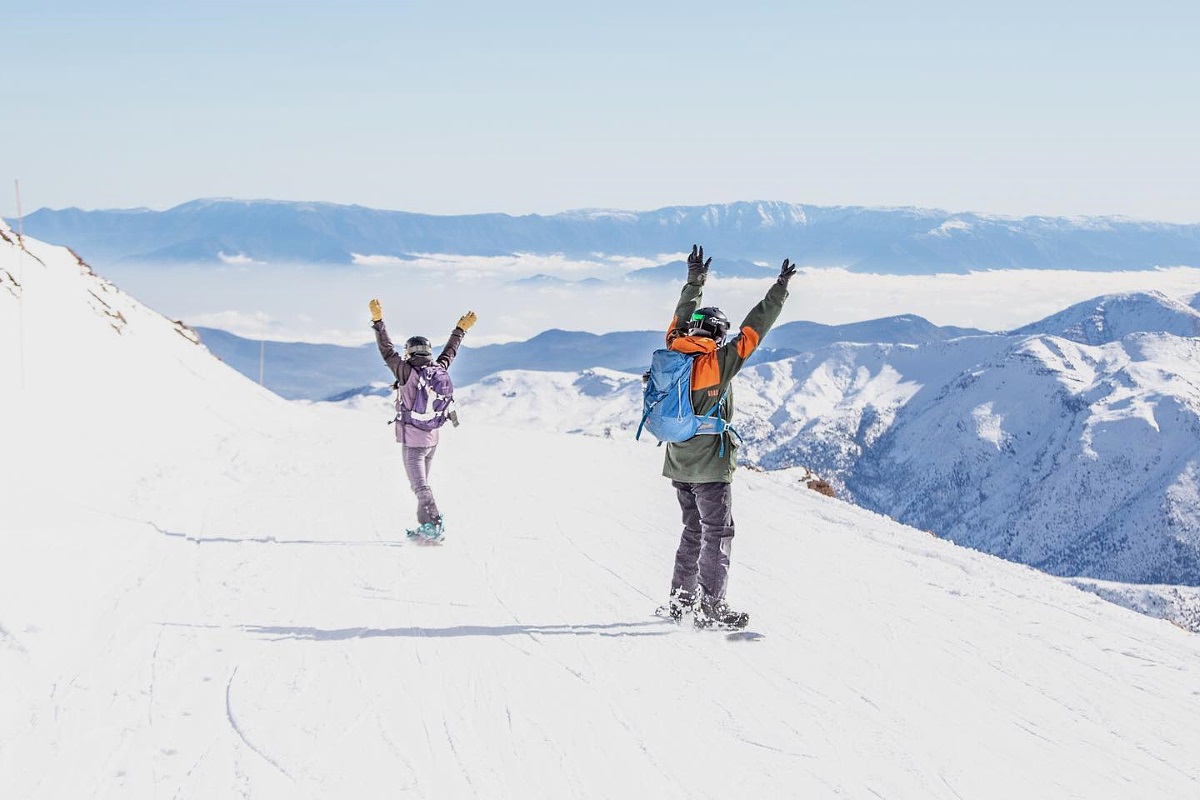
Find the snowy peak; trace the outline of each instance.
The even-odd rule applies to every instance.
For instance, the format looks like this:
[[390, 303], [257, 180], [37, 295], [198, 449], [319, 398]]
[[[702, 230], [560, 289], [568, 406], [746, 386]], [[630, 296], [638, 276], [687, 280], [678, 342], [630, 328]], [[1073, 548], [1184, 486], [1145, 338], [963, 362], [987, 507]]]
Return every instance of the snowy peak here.
[[[12, 317], [22, 324], [29, 315], [51, 314], [61, 322], [88, 330], [87, 338], [126, 334], [137, 335], [169, 328], [195, 346], [199, 344], [199, 338], [181, 322], [167, 320], [144, 306], [95, 273], [71, 248], [52, 246], [27, 237], [22, 241], [5, 225], [0, 231], [0, 282], [10, 289], [5, 302], [12, 304], [21, 301]], [[35, 329], [41, 320], [30, 320]]]
[[[1200, 503], [1195, 488], [1200, 426], [1200, 340], [1166, 333], [1131, 332], [1120, 340], [1095, 346], [1048, 334], [1015, 340], [1005, 337], [955, 340], [935, 356], [927, 346], [894, 353], [888, 364], [902, 376], [921, 384], [874, 443], [841, 476], [851, 493], [869, 507], [959, 542], [1063, 576], [1083, 575], [1119, 581], [1200, 585]], [[829, 413], [834, 421], [846, 414]]]
[[772, 330], [763, 346], [772, 349], [802, 351], [844, 342], [868, 344], [920, 344], [966, 336], [987, 335], [986, 331], [950, 326], [938, 326], [917, 315], [902, 315], [839, 325], [827, 325], [806, 321], [799, 321], [783, 324]]
[[565, 220], [638, 222], [640, 218], [649, 217], [655, 224], [714, 229], [729, 227], [741, 230], [802, 226], [808, 223], [804, 206], [780, 201], [740, 201], [723, 204], [709, 204], [698, 206], [673, 206], [650, 211], [637, 212], [611, 209], [586, 209], [566, 211], [553, 216]]
[[1200, 337], [1200, 312], [1181, 301], [1170, 298], [1159, 292], [1136, 292], [1108, 295], [1085, 301], [1040, 321], [1013, 331], [1017, 335], [1048, 334], [1061, 337], [1081, 344], [1100, 345], [1116, 341], [1135, 333], [1167, 333], [1184, 337]]
[[[4, 292], [19, 300], [22, 292], [22, 287], [19, 281], [7, 267], [0, 267], [0, 291]], [[19, 248], [17, 237], [4, 220], [0, 219], [0, 246], [4, 247], [5, 253], [14, 248]]]
[[664, 210], [669, 214], [673, 213], [675, 219], [688, 222], [710, 230], [729, 229], [745, 232], [757, 230], [802, 227], [808, 223], [808, 217], [803, 206], [777, 201], [757, 201], [722, 204], [711, 204], [705, 206]]
[[212, 450], [213, 443], [244, 425], [252, 430], [267, 419], [287, 420], [293, 408], [211, 356], [188, 327], [154, 312], [98, 275], [71, 250], [24, 237], [22, 247], [7, 229], [0, 238], [0, 391], [7, 419], [20, 421], [4, 427], [4, 451], [28, 454], [21, 459], [0, 458], [0, 486], [9, 485], [18, 476], [51, 495], [40, 499], [32, 492], [12, 502], [44, 503], [82, 502], [80, 489], [67, 501], [52, 495], [74, 481], [89, 494], [119, 491], [112, 481], [168, 473]]

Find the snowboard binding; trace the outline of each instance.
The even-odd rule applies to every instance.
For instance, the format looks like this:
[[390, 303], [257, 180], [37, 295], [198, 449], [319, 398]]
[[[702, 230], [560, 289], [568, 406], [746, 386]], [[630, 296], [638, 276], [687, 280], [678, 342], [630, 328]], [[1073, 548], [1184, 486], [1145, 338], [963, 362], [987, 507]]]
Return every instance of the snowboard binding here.
[[439, 516], [436, 522], [426, 522], [422, 523], [415, 529], [406, 530], [406, 535], [409, 540], [421, 545], [434, 545], [441, 544], [444, 539], [444, 523], [443, 518]]

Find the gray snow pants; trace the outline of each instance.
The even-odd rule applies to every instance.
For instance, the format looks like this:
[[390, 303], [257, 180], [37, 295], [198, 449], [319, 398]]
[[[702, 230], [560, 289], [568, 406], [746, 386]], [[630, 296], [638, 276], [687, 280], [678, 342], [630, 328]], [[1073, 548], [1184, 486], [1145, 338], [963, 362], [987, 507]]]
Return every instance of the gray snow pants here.
[[427, 522], [436, 522], [440, 516], [428, 479], [432, 462], [436, 449], [436, 445], [431, 447], [403, 447], [403, 457], [405, 469], [413, 492], [417, 499], [417, 520], [419, 524]]
[[707, 598], [723, 599], [726, 591], [734, 526], [731, 507], [732, 483], [687, 483], [672, 481], [682, 512], [683, 530], [676, 556], [671, 590], [681, 590], [694, 596], [698, 584]]

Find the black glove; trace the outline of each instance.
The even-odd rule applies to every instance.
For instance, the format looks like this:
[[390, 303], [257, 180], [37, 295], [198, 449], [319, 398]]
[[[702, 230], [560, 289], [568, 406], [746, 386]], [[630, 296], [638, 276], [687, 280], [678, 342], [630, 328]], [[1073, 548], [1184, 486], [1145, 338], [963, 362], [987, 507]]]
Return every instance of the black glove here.
[[688, 270], [688, 283], [696, 285], [703, 285], [705, 281], [706, 277], [712, 258], [704, 259], [704, 255], [703, 248], [693, 244], [693, 249], [687, 260]]
[[787, 289], [789, 280], [796, 274], [797, 270], [796, 266], [790, 264], [789, 260], [785, 259], [782, 264], [779, 276], [777, 279], [777, 284]]

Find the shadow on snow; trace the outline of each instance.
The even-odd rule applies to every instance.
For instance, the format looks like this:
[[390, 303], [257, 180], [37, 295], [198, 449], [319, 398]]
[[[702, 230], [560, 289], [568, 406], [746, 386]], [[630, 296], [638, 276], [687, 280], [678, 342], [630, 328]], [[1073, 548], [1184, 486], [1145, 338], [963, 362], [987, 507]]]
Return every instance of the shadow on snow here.
[[330, 630], [308, 627], [242, 625], [241, 629], [251, 634], [276, 640], [337, 641], [383, 637], [388, 638], [443, 638], [488, 636], [497, 637], [518, 635], [631, 637], [671, 635], [672, 630], [664, 630], [664, 622], [633, 622], [629, 623], [534, 625], [515, 624], [494, 626], [462, 625], [445, 627], [351, 628]]

